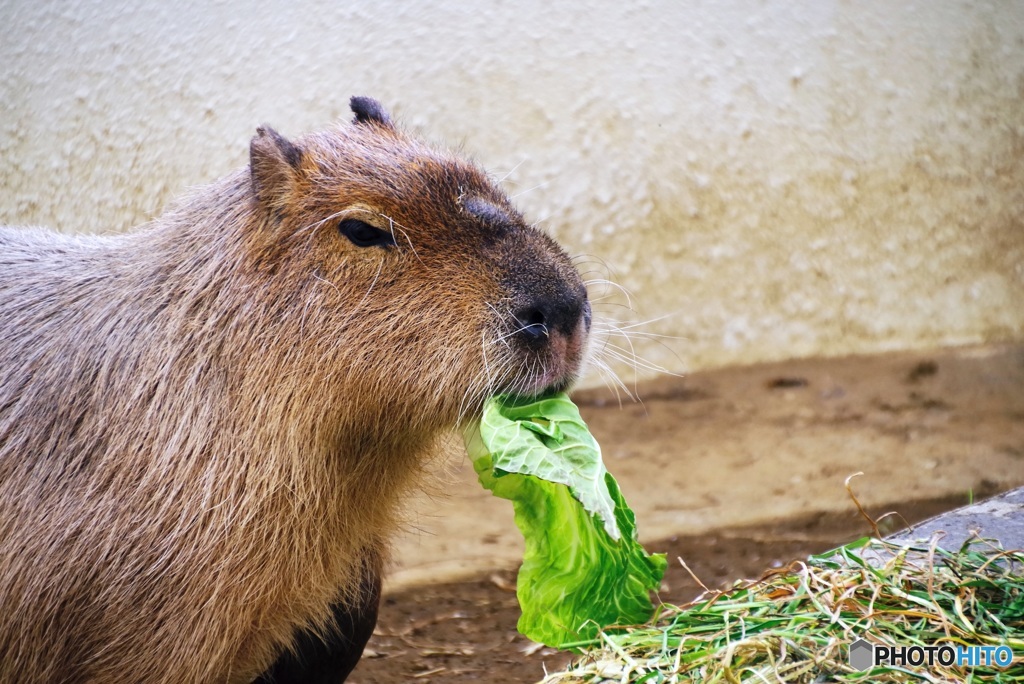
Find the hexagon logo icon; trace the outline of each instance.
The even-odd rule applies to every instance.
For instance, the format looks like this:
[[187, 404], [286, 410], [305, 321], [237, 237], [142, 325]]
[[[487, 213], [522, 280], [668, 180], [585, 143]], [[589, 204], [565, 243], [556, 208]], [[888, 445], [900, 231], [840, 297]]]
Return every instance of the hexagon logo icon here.
[[863, 639], [858, 639], [850, 645], [848, 652], [848, 661], [850, 666], [856, 670], [861, 671], [868, 669], [874, 665], [874, 648], [871, 643]]

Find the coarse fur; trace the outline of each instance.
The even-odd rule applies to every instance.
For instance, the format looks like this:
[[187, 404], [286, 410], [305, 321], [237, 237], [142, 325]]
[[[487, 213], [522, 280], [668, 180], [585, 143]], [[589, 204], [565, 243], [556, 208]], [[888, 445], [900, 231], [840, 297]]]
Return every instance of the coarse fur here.
[[[585, 290], [567, 255], [549, 238], [528, 225], [486, 175], [471, 163], [412, 139], [372, 99], [356, 98], [356, 121], [291, 142], [264, 126], [251, 141], [250, 166], [205, 187], [147, 225], [118, 236], [63, 235], [44, 229], [0, 228], [0, 682], [248, 682], [265, 671], [303, 630], [329, 632], [333, 606], [359, 606], [367, 567], [378, 577], [400, 503], [438, 439], [497, 392], [533, 393], [569, 385], [579, 370], [591, 321]], [[352, 220], [378, 243], [358, 244], [337, 227]]]

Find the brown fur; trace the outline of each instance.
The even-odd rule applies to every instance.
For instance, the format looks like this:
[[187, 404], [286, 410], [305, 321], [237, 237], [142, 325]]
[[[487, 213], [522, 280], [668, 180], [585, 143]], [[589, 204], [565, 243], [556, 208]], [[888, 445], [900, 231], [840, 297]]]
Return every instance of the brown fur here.
[[[578, 370], [587, 332], [583, 322], [551, 331], [544, 344], [522, 342], [514, 312], [537, 301], [585, 302], [581, 281], [565, 255], [551, 240], [529, 227], [476, 166], [412, 140], [383, 117], [365, 116], [352, 124], [290, 143], [266, 128], [252, 140], [250, 167], [203, 188], [152, 223], [120, 236], [65, 236], [41, 229], [0, 229], [0, 682], [243, 682], [263, 672], [302, 626], [325, 627], [332, 601], [351, 599], [362, 558], [383, 555], [396, 523], [396, 508], [437, 439], [497, 391], [531, 392], [567, 384]], [[356, 247], [336, 230], [342, 218], [356, 218], [394, 233], [394, 247]]]

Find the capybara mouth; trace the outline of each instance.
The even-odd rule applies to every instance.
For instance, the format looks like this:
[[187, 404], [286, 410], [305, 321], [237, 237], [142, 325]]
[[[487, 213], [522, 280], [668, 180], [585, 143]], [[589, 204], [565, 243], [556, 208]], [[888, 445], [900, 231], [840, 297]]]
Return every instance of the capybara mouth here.
[[519, 352], [522, 356], [520, 373], [509, 379], [498, 393], [510, 393], [525, 396], [536, 396], [569, 390], [579, 378], [585, 361], [591, 321], [591, 307], [584, 293], [576, 305], [569, 307], [570, 313], [552, 314], [547, 312], [553, 307], [545, 307], [543, 312], [532, 311], [529, 318], [516, 315], [515, 320], [519, 327], [514, 334], [519, 343]]

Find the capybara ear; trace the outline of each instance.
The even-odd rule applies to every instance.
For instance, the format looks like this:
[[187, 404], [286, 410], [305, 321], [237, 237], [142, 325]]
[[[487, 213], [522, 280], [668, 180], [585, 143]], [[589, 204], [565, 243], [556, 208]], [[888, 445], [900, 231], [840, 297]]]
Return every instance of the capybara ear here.
[[374, 123], [387, 128], [394, 128], [391, 118], [380, 102], [372, 98], [360, 96], [355, 96], [350, 99], [350, 106], [355, 115], [353, 123], [358, 124]]
[[261, 204], [270, 208], [280, 206], [295, 183], [297, 173], [302, 161], [303, 152], [301, 148], [283, 137], [266, 124], [258, 128], [250, 146], [250, 167], [253, 192]]

